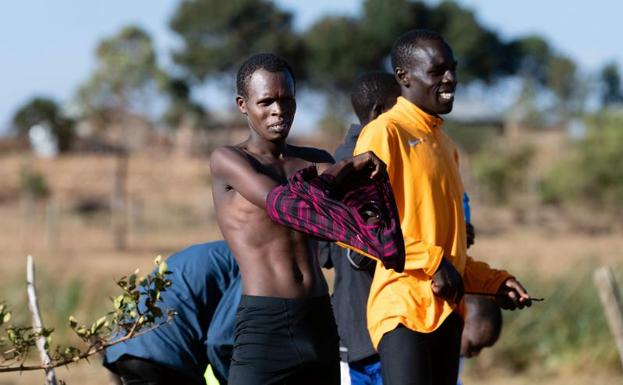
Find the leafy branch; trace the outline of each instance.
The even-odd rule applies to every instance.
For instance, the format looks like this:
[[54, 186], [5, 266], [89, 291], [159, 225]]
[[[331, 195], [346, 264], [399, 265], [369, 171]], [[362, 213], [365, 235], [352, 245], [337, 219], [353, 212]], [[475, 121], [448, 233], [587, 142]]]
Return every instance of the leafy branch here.
[[[171, 309], [163, 310], [160, 306], [161, 293], [165, 292], [173, 283], [165, 276], [172, 273], [159, 255], [155, 260], [157, 268], [153, 273], [140, 278], [138, 269], [130, 275], [120, 278], [115, 283], [123, 292], [111, 299], [114, 309], [106, 315], [99, 318], [90, 325], [80, 324], [73, 316], [69, 317], [68, 325], [79, 338], [85, 343], [86, 347], [64, 346], [58, 345], [50, 349], [51, 340], [54, 329], [50, 328], [27, 326], [16, 326], [9, 323], [12, 317], [11, 311], [4, 302], [0, 302], [0, 373], [5, 372], [40, 370], [46, 370], [80, 361], [100, 352], [109, 347], [146, 333], [169, 322], [176, 313]], [[49, 362], [37, 365], [25, 365], [25, 360], [40, 338], [45, 339], [44, 348], [49, 355]]]

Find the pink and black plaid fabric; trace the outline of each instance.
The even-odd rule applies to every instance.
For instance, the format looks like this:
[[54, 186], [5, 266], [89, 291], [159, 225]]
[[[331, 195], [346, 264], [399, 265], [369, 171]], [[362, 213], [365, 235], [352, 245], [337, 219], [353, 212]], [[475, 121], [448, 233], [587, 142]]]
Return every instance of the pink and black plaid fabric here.
[[[404, 271], [405, 249], [396, 205], [387, 176], [372, 181], [366, 175], [354, 176], [348, 180], [348, 186], [334, 186], [334, 176], [318, 175], [314, 165], [299, 171], [289, 179], [288, 184], [277, 186], [269, 192], [266, 204], [268, 215], [276, 222], [293, 229], [324, 240], [339, 242], [365, 255], [377, 258], [387, 267], [399, 272]], [[375, 224], [367, 224], [360, 212], [373, 210], [380, 220]]]

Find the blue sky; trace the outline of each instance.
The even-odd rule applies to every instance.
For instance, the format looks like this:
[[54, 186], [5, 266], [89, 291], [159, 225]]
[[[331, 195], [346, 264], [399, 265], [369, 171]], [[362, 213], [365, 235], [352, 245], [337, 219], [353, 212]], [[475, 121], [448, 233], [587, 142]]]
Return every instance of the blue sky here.
[[[138, 24], [151, 33], [163, 59], [176, 42], [175, 36], [168, 30], [167, 21], [178, 4], [178, 0], [93, 0], [89, 1], [69, 0], [18, 0], [4, 3], [0, 16], [0, 130], [11, 118], [15, 110], [33, 96], [44, 95], [65, 102], [71, 98], [79, 85], [87, 79], [94, 67], [94, 50], [99, 41], [114, 34], [127, 24]], [[479, 20], [509, 38], [531, 33], [539, 34], [548, 39], [557, 50], [573, 58], [584, 72], [595, 71], [607, 61], [615, 61], [623, 65], [623, 50], [619, 41], [623, 31], [620, 16], [623, 12], [623, 2], [608, 0], [594, 0], [590, 2], [579, 0], [554, 1], [532, 0], [459, 0], [460, 3], [475, 10]], [[297, 28], [304, 28], [323, 15], [330, 14], [357, 15], [361, 7], [361, 0], [276, 0], [281, 6], [295, 12]]]

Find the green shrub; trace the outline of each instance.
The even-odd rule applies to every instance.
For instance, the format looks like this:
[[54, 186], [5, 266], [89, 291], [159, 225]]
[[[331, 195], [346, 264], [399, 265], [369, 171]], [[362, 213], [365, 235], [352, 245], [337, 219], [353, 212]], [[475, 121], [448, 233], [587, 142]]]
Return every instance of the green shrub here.
[[491, 144], [495, 137], [499, 136], [501, 129], [498, 127], [491, 125], [474, 126], [462, 124], [457, 122], [450, 121], [444, 124], [444, 129], [456, 144], [464, 151], [469, 154], [474, 154], [479, 152]]
[[496, 145], [492, 144], [488, 149], [482, 151], [475, 156], [473, 163], [473, 170], [475, 178], [483, 189], [485, 198], [495, 203], [500, 204], [507, 203], [514, 192], [519, 191], [526, 188], [527, 176], [527, 172], [534, 154], [533, 147], [525, 145], [524, 146], [507, 148], [503, 145]]
[[540, 195], [543, 202], [550, 203], [585, 203], [595, 208], [602, 209], [612, 209], [619, 212], [623, 198], [623, 115], [614, 113], [606, 113], [587, 118], [588, 127], [591, 127], [586, 138], [574, 146], [569, 156], [554, 167], [541, 182]]
[[532, 295], [546, 297], [544, 302], [534, 303], [531, 308], [520, 311], [504, 312], [504, 324], [500, 341], [492, 348], [491, 355], [493, 359], [492, 365], [505, 367], [509, 369], [519, 371], [531, 368], [558, 370], [564, 368], [575, 368], [616, 369], [620, 365], [615, 344], [607, 323], [597, 292], [592, 280], [592, 267], [588, 265], [576, 267], [574, 274], [558, 278], [554, 280], [542, 278], [522, 281], [530, 290]]
[[31, 198], [36, 199], [43, 199], [47, 198], [50, 194], [50, 190], [44, 175], [40, 172], [27, 167], [23, 167], [20, 173], [20, 189], [22, 193]]

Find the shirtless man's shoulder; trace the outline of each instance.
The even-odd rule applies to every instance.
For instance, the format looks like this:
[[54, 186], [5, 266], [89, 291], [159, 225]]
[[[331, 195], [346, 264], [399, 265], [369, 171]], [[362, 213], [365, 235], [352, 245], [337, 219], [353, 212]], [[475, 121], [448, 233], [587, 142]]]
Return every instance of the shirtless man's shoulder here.
[[[252, 169], [257, 172], [267, 171], [266, 168], [272, 166], [263, 161], [259, 155], [248, 152], [245, 148], [244, 143], [240, 143], [235, 145], [226, 145], [218, 147], [214, 150], [210, 157], [210, 166], [214, 177], [225, 174], [229, 175], [244, 174]], [[316, 148], [292, 145], [288, 144], [287, 158], [283, 165], [289, 161], [294, 162], [294, 169], [287, 167], [286, 174], [281, 177], [287, 177], [291, 176], [292, 172], [311, 164], [334, 164], [334, 159], [330, 153], [325, 150]]]
[[313, 163], [334, 163], [334, 159], [332, 155], [327, 151], [322, 149], [311, 147], [306, 147], [293, 145], [289, 144], [289, 148], [292, 154], [308, 162]]
[[209, 159], [209, 163], [211, 168], [217, 167], [217, 171], [219, 170], [218, 167], [222, 166], [226, 166], [228, 164], [223, 164], [223, 162], [241, 162], [245, 161], [248, 162], [248, 159], [244, 151], [241, 146], [241, 143], [236, 145], [222, 145], [214, 149], [210, 155]]

